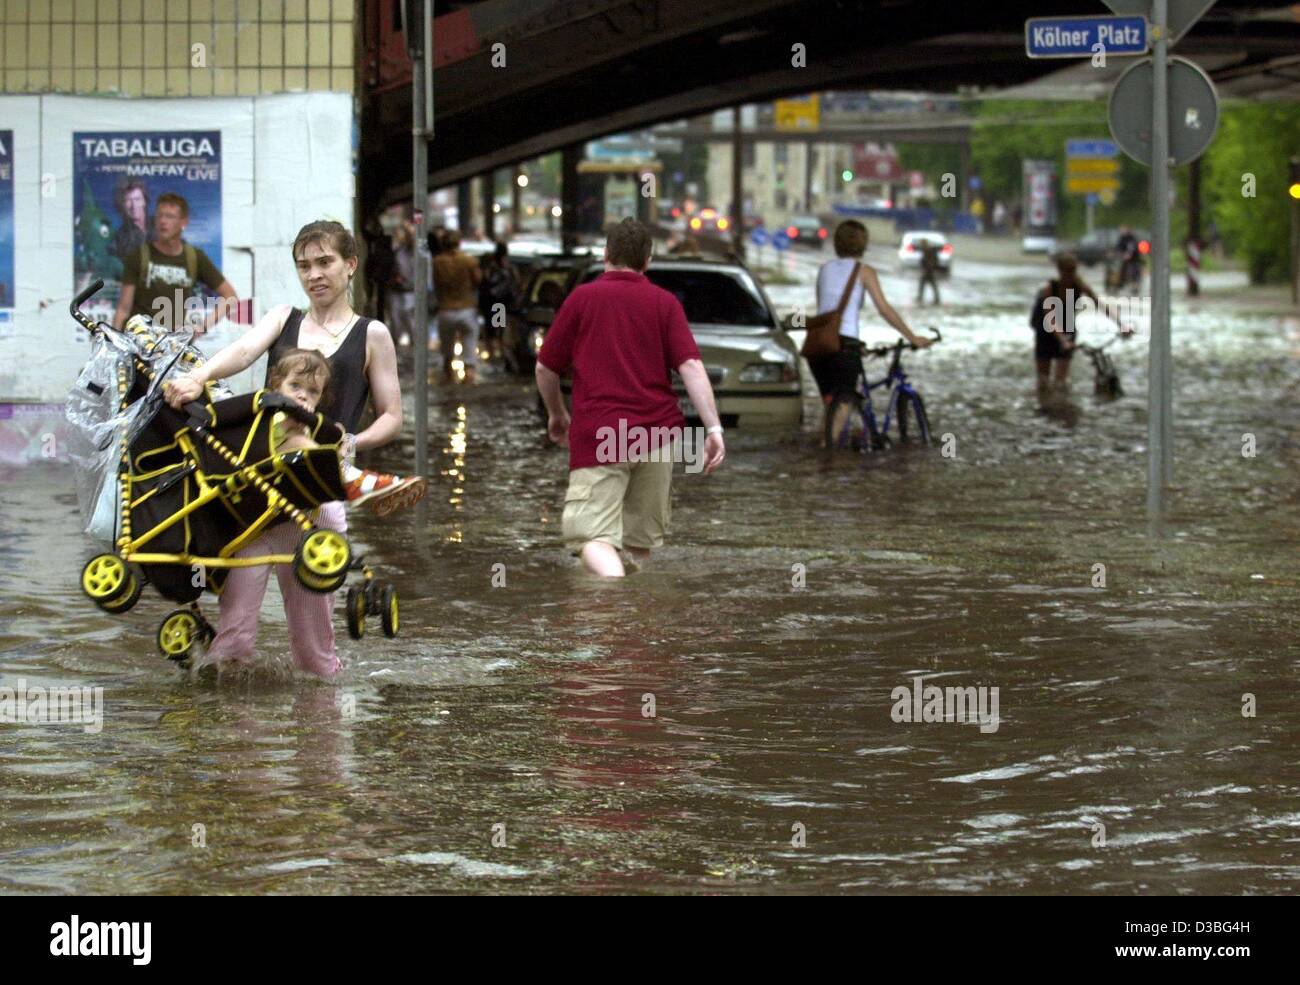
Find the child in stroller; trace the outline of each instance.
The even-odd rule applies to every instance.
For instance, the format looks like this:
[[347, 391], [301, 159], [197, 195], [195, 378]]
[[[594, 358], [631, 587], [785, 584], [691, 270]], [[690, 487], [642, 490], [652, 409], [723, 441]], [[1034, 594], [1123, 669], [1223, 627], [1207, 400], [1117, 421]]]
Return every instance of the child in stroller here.
[[[314, 413], [319, 405], [328, 405], [332, 372], [328, 362], [317, 350], [293, 349], [284, 353], [269, 373], [268, 388], [290, 399], [310, 413]], [[376, 515], [385, 516], [394, 510], [417, 502], [426, 493], [427, 483], [423, 477], [400, 477], [358, 468], [345, 458], [342, 465], [347, 501], [350, 506], [368, 505]], [[282, 453], [318, 447], [301, 421], [279, 410], [271, 421], [271, 447], [274, 452]], [[331, 421], [341, 435], [346, 433], [341, 424]]]
[[[360, 639], [367, 615], [380, 615], [385, 636], [397, 635], [398, 607], [395, 588], [378, 584], [341, 532], [318, 525], [311, 512], [326, 502], [363, 500], [379, 483], [373, 474], [354, 474], [346, 482], [340, 460], [337, 425], [291, 396], [266, 390], [226, 399], [215, 388], [176, 412], [162, 400], [163, 387], [174, 368], [196, 366], [203, 358], [184, 335], [157, 331], [146, 317], [133, 318], [121, 332], [83, 316], [79, 306], [103, 285], [101, 281], [84, 290], [72, 303], [71, 314], [92, 336], [92, 353], [69, 397], [67, 413], [86, 531], [113, 543], [115, 552], [96, 555], [82, 569], [81, 588], [102, 610], [119, 615], [135, 606], [147, 581], [166, 599], [182, 604], [163, 618], [156, 640], [165, 655], [181, 664], [188, 660], [196, 643], [207, 643], [216, 635], [197, 605], [205, 588], [220, 595], [232, 568], [288, 564], [296, 581], [312, 593], [330, 593], [343, 586], [352, 570], [360, 570], [364, 582], [349, 589], [347, 600], [348, 631]], [[250, 557], [245, 549], [271, 528], [296, 534], [296, 546]], [[370, 501], [417, 496], [423, 484], [398, 480], [391, 494]]]

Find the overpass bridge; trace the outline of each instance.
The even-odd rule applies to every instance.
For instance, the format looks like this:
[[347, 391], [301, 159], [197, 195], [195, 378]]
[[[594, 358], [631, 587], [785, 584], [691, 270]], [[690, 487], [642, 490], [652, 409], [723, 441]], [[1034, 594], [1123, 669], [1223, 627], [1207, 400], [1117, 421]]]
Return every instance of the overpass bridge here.
[[[435, 4], [433, 63], [435, 132], [429, 155], [429, 187], [450, 185], [545, 153], [562, 151], [566, 174], [572, 174], [585, 141], [745, 103], [828, 89], [1004, 90], [1061, 79], [1072, 92], [1103, 89], [1128, 61], [1116, 58], [1104, 71], [1079, 63], [1028, 60], [1023, 51], [1023, 20], [1044, 13], [1042, 0], [1000, 0], [995, 4], [967, 4], [941, 0], [485, 0]], [[1175, 49], [1210, 68], [1225, 96], [1300, 99], [1300, 16], [1295, 5], [1269, 0], [1220, 0]], [[360, 174], [365, 212], [377, 206], [384, 189], [410, 194], [411, 71], [394, 2], [368, 1], [366, 11]], [[967, 134], [914, 124], [901, 126], [892, 140], [961, 142]], [[1052, 0], [1051, 13], [1083, 15], [1107, 12], [1100, 0]]]

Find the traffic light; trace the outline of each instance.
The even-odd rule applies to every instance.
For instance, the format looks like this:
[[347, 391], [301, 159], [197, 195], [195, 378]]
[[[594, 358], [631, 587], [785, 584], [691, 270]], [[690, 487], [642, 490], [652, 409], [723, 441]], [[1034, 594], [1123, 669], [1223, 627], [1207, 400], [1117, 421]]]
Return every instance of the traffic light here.
[[1288, 193], [1293, 199], [1300, 200], [1300, 158], [1291, 158], [1289, 167], [1290, 173], [1289, 178]]
[[854, 172], [850, 169], [845, 168], [841, 174], [842, 180], [847, 183], [853, 181], [854, 177]]

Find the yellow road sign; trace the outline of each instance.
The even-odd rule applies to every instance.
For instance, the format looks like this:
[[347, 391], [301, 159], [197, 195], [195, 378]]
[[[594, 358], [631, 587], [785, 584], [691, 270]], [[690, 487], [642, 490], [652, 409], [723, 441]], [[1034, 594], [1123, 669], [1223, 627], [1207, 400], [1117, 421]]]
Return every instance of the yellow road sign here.
[[1097, 176], [1084, 176], [1082, 177], [1067, 177], [1066, 184], [1066, 193], [1081, 194], [1115, 192], [1119, 189], [1119, 181], [1117, 177]]
[[1068, 158], [1066, 164], [1066, 170], [1067, 176], [1093, 176], [1117, 174], [1120, 166], [1119, 160], [1114, 158]]
[[819, 94], [811, 94], [807, 96], [776, 100], [774, 104], [774, 122], [776, 129], [798, 131], [819, 131], [820, 119]]

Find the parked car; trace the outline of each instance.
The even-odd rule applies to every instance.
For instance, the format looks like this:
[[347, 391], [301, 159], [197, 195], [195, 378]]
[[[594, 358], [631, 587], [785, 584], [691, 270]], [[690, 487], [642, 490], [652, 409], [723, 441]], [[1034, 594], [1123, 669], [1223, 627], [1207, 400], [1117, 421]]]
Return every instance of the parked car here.
[[931, 231], [910, 231], [903, 234], [898, 253], [901, 266], [906, 269], [912, 268], [920, 269], [922, 255], [922, 243], [927, 242], [939, 248], [939, 270], [943, 273], [951, 273], [953, 246], [942, 233]]
[[[1082, 265], [1093, 266], [1104, 263], [1113, 257], [1120, 231], [1115, 227], [1103, 227], [1084, 234], [1079, 240], [1066, 244], [1060, 249], [1061, 253], [1072, 253]], [[1150, 248], [1150, 233], [1144, 230], [1132, 229], [1139, 242], [1139, 251], [1143, 254], [1148, 253]]]
[[792, 217], [785, 230], [793, 245], [819, 249], [823, 248], [829, 234], [827, 227], [815, 216], [797, 215]]
[[[647, 271], [647, 277], [681, 301], [710, 379], [723, 424], [798, 425], [802, 416], [798, 352], [788, 333], [778, 325], [772, 304], [746, 266], [734, 261], [656, 257]], [[595, 280], [604, 270], [599, 256], [553, 258], [535, 271], [526, 293], [529, 303], [525, 313], [536, 353], [562, 300], [575, 286]], [[697, 416], [681, 382], [674, 373], [674, 387], [688, 420]], [[567, 395], [571, 388], [567, 379], [562, 386]]]

